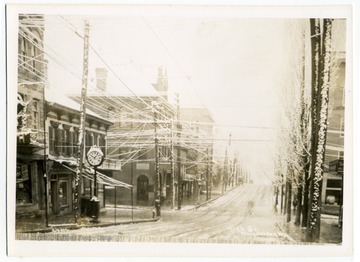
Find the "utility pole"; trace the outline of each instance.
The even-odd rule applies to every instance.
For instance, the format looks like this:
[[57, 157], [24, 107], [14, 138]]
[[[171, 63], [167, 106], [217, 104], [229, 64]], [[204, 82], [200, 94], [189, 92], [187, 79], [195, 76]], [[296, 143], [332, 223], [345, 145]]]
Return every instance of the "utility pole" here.
[[175, 175], [174, 162], [174, 158], [173, 154], [174, 154], [173, 131], [173, 120], [171, 120], [171, 129], [170, 152], [171, 152], [170, 155], [171, 180], [171, 209], [174, 209], [175, 205]]
[[178, 210], [182, 209], [181, 208], [182, 198], [182, 191], [181, 172], [181, 150], [180, 139], [181, 135], [180, 116], [180, 107], [179, 94], [174, 94], [176, 95], [175, 100], [176, 98], [177, 116], [176, 114], [177, 122], [176, 126], [177, 128], [177, 135], [178, 139], [177, 144], [177, 161], [176, 161], [178, 166], [177, 183], [178, 184], [177, 188], [178, 202], [177, 201], [178, 206]]
[[159, 217], [160, 217], [160, 210], [161, 206], [160, 197], [161, 194], [160, 189], [161, 191], [160, 184], [160, 176], [159, 157], [159, 148], [158, 141], [157, 122], [158, 115], [157, 111], [159, 108], [157, 104], [155, 103], [153, 103], [154, 121], [154, 125], [155, 145], [155, 167], [156, 181], [157, 181], [156, 185], [155, 204], [156, 216]]
[[206, 199], [208, 202], [209, 198], [209, 149], [207, 146], [206, 151], [206, 164], [207, 162], [206, 171]]
[[[303, 174], [299, 176], [297, 181], [298, 185], [296, 199], [297, 204], [296, 206], [295, 221], [295, 225], [300, 226], [301, 222], [301, 217], [303, 209], [307, 208], [307, 204], [305, 208], [303, 207], [305, 203], [305, 196], [304, 189], [306, 182], [308, 179], [308, 173], [310, 165], [308, 163], [309, 158], [307, 152], [307, 144], [305, 144], [308, 138], [306, 130], [308, 130], [308, 120], [306, 107], [305, 94], [305, 34], [303, 31], [302, 40], [302, 44], [301, 73], [301, 97], [300, 95], [301, 103], [301, 114], [300, 118], [301, 124], [301, 133], [302, 143], [304, 144], [303, 155], [301, 158], [301, 160], [303, 167], [303, 171], [302, 169]], [[303, 201], [304, 198], [304, 203]]]
[[81, 92], [80, 115], [80, 123], [78, 139], [77, 163], [76, 169], [75, 188], [74, 200], [75, 220], [76, 224], [79, 215], [79, 211], [81, 190], [82, 169], [83, 163], [84, 145], [85, 133], [86, 109], [87, 86], [88, 84], [88, 64], [89, 42], [89, 24], [86, 20], [84, 23], [84, 39], [83, 60], [83, 64], [82, 87]]
[[225, 152], [223, 173], [222, 186], [222, 193], [223, 195], [226, 190], [227, 182], [227, 163], [228, 159], [227, 154], [227, 148], [226, 146]]
[[211, 150], [210, 165], [210, 183], [209, 198], [210, 199], [212, 198], [212, 194], [213, 178], [213, 140], [211, 143]]
[[[312, 109], [317, 113], [313, 116], [316, 120], [316, 126], [314, 123], [315, 133], [315, 137], [312, 138], [315, 142], [312, 152], [312, 164], [311, 173], [310, 196], [310, 209], [308, 221], [308, 230], [307, 239], [311, 242], [318, 242], [320, 235], [320, 216], [322, 177], [323, 179], [327, 125], [328, 115], [330, 78], [331, 54], [331, 41], [332, 19], [324, 19], [323, 28], [322, 40], [315, 42], [315, 50], [313, 50], [315, 54], [315, 64], [318, 63], [317, 71], [313, 72], [313, 76], [316, 75], [312, 82], [316, 82], [313, 91], [317, 86], [317, 91], [312, 98], [317, 101], [316, 107]], [[320, 23], [319, 19], [310, 19], [311, 27], [311, 35], [315, 36], [316, 32], [320, 33]]]

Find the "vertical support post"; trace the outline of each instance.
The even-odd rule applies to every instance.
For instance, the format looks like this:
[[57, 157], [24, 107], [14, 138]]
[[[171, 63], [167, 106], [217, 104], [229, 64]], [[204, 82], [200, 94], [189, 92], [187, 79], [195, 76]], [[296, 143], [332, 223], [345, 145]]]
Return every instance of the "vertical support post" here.
[[206, 151], [206, 199], [208, 202], [209, 198], [209, 149], [207, 146]]
[[222, 193], [223, 195], [226, 191], [227, 185], [227, 169], [228, 165], [227, 164], [228, 160], [227, 155], [227, 148], [226, 146], [225, 152], [223, 173], [222, 186]]
[[93, 196], [97, 197], [98, 196], [97, 183], [97, 168], [95, 165], [94, 170], [94, 191]]
[[134, 217], [133, 211], [134, 213], [133, 209], [134, 211], [133, 196], [133, 163], [132, 161], [130, 165], [131, 171], [131, 187], [132, 185], [131, 190], [131, 212], [132, 222]]
[[177, 120], [176, 126], [177, 130], [177, 138], [178, 136], [177, 143], [177, 157], [176, 161], [178, 166], [177, 183], [177, 190], [178, 202], [177, 200], [178, 210], [182, 209], [181, 208], [182, 200], [182, 190], [181, 171], [181, 147], [180, 142], [181, 134], [180, 115], [180, 107], [179, 94], [176, 94], [176, 107], [177, 112], [176, 116]]
[[171, 120], [171, 129], [170, 152], [170, 156], [171, 180], [171, 209], [174, 209], [175, 205], [175, 177], [174, 160], [174, 147], [173, 138], [174, 140], [173, 133], [173, 120]]
[[49, 208], [48, 201], [48, 171], [50, 170], [47, 170], [47, 144], [46, 133], [47, 127], [46, 129], [47, 106], [45, 98], [45, 86], [43, 86], [43, 117], [44, 139], [43, 143], [44, 143], [44, 156], [43, 162], [44, 160], [43, 167], [43, 172], [44, 172], [43, 176], [44, 180], [45, 206], [45, 224], [47, 228], [49, 225], [49, 211], [48, 206]]
[[78, 140], [77, 164], [76, 169], [75, 188], [74, 201], [75, 219], [75, 223], [77, 223], [79, 212], [80, 199], [81, 189], [82, 169], [83, 163], [84, 145], [85, 133], [86, 109], [87, 86], [88, 82], [88, 63], [89, 41], [89, 24], [86, 20], [84, 23], [84, 35], [83, 66], [82, 87], [81, 92], [80, 115], [80, 123]]
[[114, 199], [115, 197], [114, 202], [114, 207], [115, 205], [114, 212], [114, 223], [116, 223], [116, 218], [117, 206], [117, 202], [116, 199], [117, 201], [116, 197], [117, 199], [116, 192], [117, 189], [115, 185], [114, 187]]

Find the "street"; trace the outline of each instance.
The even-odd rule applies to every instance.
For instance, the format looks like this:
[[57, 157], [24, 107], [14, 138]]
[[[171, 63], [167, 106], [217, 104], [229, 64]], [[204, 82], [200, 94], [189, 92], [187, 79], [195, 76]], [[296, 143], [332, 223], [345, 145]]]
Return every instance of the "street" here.
[[156, 222], [152, 222], [102, 227], [83, 228], [76, 230], [59, 230], [44, 234], [43, 239], [51, 240], [66, 239], [66, 234], [70, 239], [118, 241], [141, 242], [175, 242], [198, 243], [257, 243], [272, 244], [288, 243], [292, 239], [277, 227], [277, 223], [280, 217], [272, 212], [272, 188], [268, 186], [251, 184], [246, 184], [229, 191], [221, 197], [196, 209], [190, 210], [162, 210], [161, 219]]

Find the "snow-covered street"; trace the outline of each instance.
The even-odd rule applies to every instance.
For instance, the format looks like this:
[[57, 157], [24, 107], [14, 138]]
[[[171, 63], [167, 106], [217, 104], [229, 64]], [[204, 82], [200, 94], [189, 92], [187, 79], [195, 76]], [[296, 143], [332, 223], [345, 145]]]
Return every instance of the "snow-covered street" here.
[[292, 241], [288, 235], [281, 231], [277, 224], [281, 217], [273, 212], [272, 207], [272, 188], [268, 186], [251, 184], [247, 184], [236, 188], [228, 192], [223, 196], [196, 209], [188, 210], [162, 210], [162, 215], [160, 220], [156, 222], [141, 223], [102, 227], [83, 228], [76, 230], [60, 230], [45, 234], [41, 237], [45, 240], [86, 240], [127, 241], [181, 242], [208, 243], [264, 243], [269, 244], [274, 243], [278, 244]]

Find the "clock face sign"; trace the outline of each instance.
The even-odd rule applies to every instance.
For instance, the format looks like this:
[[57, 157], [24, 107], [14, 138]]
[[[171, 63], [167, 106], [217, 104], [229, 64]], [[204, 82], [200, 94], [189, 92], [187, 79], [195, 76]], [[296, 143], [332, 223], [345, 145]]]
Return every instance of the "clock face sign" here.
[[88, 163], [92, 166], [98, 166], [102, 163], [103, 159], [103, 154], [100, 148], [94, 146], [92, 147], [91, 147], [87, 154], [87, 159]]

